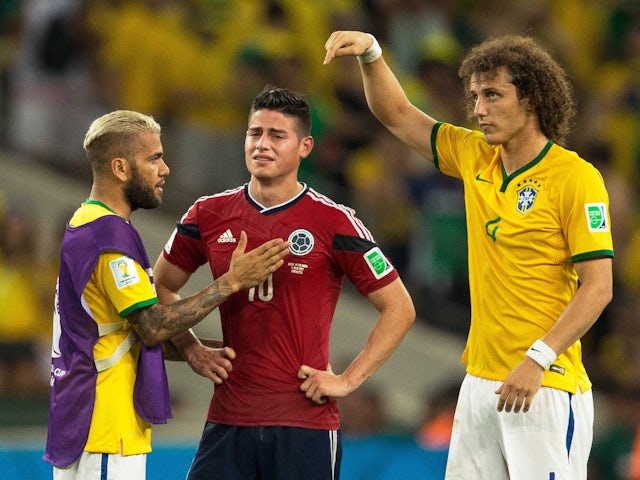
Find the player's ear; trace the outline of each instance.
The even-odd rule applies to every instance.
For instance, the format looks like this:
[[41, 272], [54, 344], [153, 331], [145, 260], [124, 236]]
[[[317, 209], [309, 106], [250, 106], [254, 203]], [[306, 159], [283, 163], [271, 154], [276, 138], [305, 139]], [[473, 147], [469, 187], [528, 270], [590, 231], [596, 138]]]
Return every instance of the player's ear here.
[[122, 182], [126, 182], [129, 178], [130, 168], [129, 162], [124, 158], [120, 157], [116, 157], [111, 160], [111, 168], [112, 174]]
[[313, 148], [314, 144], [314, 140], [312, 136], [305, 136], [300, 143], [299, 152], [300, 158], [303, 159], [307, 157], [311, 152]]

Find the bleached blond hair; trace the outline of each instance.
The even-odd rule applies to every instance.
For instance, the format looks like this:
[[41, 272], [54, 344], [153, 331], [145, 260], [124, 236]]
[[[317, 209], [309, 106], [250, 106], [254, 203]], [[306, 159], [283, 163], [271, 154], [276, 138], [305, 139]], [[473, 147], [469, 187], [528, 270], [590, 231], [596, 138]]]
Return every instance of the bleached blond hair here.
[[140, 145], [139, 140], [140, 135], [144, 133], [154, 133], [160, 135], [161, 128], [157, 121], [151, 116], [134, 111], [126, 110], [116, 110], [102, 116], [93, 121], [85, 135], [83, 147], [95, 173], [116, 157], [131, 158], [136, 152]]

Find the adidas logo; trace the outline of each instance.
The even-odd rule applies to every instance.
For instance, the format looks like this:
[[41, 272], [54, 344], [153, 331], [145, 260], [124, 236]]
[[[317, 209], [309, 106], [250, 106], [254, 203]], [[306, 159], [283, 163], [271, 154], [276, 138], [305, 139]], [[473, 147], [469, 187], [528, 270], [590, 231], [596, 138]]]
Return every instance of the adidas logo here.
[[217, 240], [218, 243], [234, 243], [238, 240], [234, 237], [230, 229], [227, 229], [224, 233], [219, 236]]

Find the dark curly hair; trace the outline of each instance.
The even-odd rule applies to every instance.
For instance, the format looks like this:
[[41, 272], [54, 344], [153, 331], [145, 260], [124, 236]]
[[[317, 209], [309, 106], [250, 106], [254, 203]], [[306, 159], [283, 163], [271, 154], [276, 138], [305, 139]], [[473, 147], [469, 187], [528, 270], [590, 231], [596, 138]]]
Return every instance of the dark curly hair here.
[[552, 58], [550, 54], [531, 38], [515, 35], [507, 35], [486, 41], [472, 48], [462, 62], [457, 75], [462, 79], [465, 89], [467, 114], [473, 118], [474, 100], [469, 90], [471, 76], [475, 74], [496, 72], [499, 67], [505, 67], [512, 77], [512, 82], [516, 87], [519, 98], [527, 98], [537, 115], [541, 130], [548, 138], [559, 144], [563, 144], [571, 129], [576, 112], [576, 106], [573, 89], [565, 70]]

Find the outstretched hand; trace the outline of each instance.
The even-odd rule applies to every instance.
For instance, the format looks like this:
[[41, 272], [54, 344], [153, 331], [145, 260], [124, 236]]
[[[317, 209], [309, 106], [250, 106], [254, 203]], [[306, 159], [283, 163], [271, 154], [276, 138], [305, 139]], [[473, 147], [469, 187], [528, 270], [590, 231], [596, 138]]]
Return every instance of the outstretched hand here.
[[325, 44], [326, 55], [323, 64], [329, 64], [333, 58], [345, 56], [357, 56], [363, 54], [367, 48], [371, 47], [373, 42], [370, 36], [364, 32], [354, 31], [335, 31], [329, 37]]
[[282, 266], [284, 262], [284, 257], [289, 253], [289, 243], [281, 239], [275, 239], [268, 241], [248, 252], [245, 252], [247, 244], [247, 234], [242, 230], [238, 244], [232, 255], [229, 270], [226, 275], [229, 282], [234, 286], [236, 291], [254, 287], [266, 279], [268, 275], [274, 272]]

